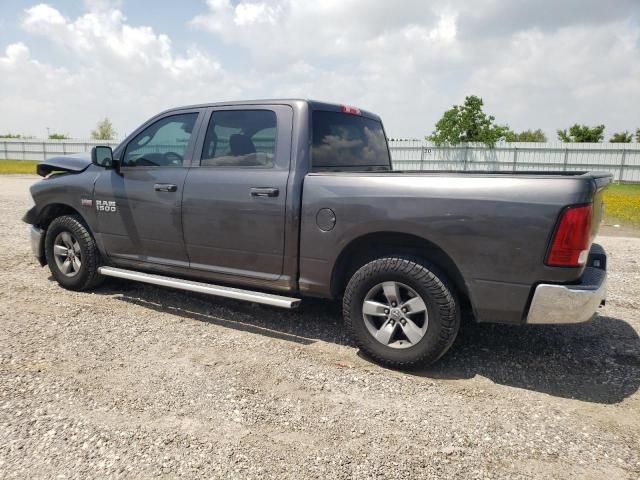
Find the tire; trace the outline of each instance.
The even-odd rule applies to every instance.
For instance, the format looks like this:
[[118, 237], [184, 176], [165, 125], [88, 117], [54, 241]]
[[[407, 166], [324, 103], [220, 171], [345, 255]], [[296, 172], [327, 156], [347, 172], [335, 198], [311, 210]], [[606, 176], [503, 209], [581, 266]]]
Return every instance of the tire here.
[[348, 283], [343, 299], [343, 313], [345, 322], [360, 349], [378, 363], [394, 368], [408, 368], [433, 363], [443, 356], [455, 340], [460, 326], [460, 313], [456, 294], [444, 275], [420, 260], [399, 256], [393, 256], [374, 260], [357, 270]]
[[96, 286], [101, 282], [103, 277], [97, 272], [100, 264], [100, 255], [93, 237], [79, 216], [69, 215], [59, 217], [53, 220], [47, 229], [45, 240], [45, 256], [51, 272], [58, 283], [63, 287], [70, 290], [79, 291], [87, 290]]

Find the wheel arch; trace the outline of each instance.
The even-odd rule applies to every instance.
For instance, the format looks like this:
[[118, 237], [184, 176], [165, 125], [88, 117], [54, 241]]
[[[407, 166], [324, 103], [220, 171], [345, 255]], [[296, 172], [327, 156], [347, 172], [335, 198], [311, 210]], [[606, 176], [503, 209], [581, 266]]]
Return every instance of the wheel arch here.
[[372, 260], [390, 255], [409, 255], [428, 262], [444, 273], [453, 285], [459, 295], [461, 302], [464, 307], [472, 308], [473, 304], [466, 284], [459, 268], [445, 250], [427, 239], [413, 234], [389, 231], [368, 233], [354, 239], [340, 252], [334, 265], [331, 277], [331, 293], [334, 298], [338, 298], [342, 295], [351, 276], [361, 267]]
[[54, 219], [64, 215], [70, 215], [79, 216], [84, 224], [88, 227], [88, 222], [78, 210], [68, 204], [56, 202], [48, 204], [41, 209], [38, 215], [37, 222], [40, 227], [46, 230], [49, 225]]

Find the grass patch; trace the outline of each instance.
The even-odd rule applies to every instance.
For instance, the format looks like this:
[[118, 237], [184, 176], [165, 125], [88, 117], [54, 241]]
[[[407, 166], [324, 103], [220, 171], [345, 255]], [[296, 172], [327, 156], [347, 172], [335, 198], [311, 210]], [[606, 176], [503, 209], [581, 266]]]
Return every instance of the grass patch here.
[[0, 174], [36, 174], [36, 165], [41, 162], [36, 161], [8, 160], [0, 160]]
[[618, 224], [632, 226], [640, 226], [640, 184], [612, 184], [606, 189], [604, 194], [605, 210], [605, 222], [609, 224]]

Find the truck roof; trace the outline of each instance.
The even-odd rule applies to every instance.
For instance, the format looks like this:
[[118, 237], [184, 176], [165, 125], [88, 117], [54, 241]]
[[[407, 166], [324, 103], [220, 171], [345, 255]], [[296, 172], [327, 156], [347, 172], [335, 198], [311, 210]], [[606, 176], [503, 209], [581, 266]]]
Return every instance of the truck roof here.
[[[160, 113], [160, 115], [173, 111], [180, 110], [187, 108], [202, 108], [211, 107], [234, 106], [269, 105], [277, 104], [294, 106], [304, 103], [308, 105], [311, 110], [335, 111], [340, 112], [342, 107], [347, 105], [343, 104], [324, 102], [310, 99], [294, 98], [279, 98], [277, 99], [266, 99], [244, 100], [215, 102], [190, 105], [175, 107], [168, 109]], [[381, 121], [379, 116], [369, 111], [359, 109], [362, 116], [363, 116]]]

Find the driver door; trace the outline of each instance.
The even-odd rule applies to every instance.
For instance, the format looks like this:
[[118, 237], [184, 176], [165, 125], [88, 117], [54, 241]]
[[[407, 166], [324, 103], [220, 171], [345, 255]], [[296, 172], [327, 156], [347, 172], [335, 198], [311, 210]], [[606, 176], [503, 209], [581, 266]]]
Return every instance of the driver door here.
[[98, 228], [107, 254], [112, 258], [176, 266], [188, 266], [188, 259], [183, 239], [181, 211], [183, 186], [191, 160], [201, 109], [186, 109], [170, 113], [153, 119], [141, 128], [126, 145], [116, 151], [116, 156], [121, 162], [120, 171], [104, 170], [95, 183], [94, 204], [97, 212]]

